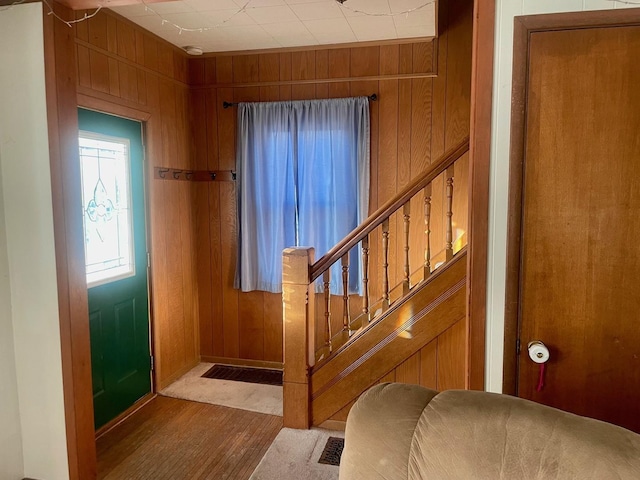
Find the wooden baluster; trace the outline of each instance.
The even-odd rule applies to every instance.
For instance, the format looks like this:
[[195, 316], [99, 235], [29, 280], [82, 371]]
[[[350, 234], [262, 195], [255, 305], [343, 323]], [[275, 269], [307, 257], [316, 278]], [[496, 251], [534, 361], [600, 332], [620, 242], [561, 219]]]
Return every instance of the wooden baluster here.
[[450, 166], [446, 171], [446, 188], [447, 206], [446, 215], [447, 219], [446, 228], [446, 260], [448, 261], [453, 258], [453, 194], [454, 172], [454, 167]]
[[332, 337], [331, 320], [330, 301], [331, 303], [330, 294], [330, 280], [331, 272], [330, 274], [330, 268], [324, 272], [323, 276], [324, 288], [325, 326], [325, 343], [328, 348], [330, 353], [332, 350]]
[[383, 310], [386, 310], [390, 305], [389, 282], [388, 262], [389, 252], [389, 217], [382, 222], [382, 239], [383, 261], [382, 267], [383, 267], [382, 289], [383, 295]]
[[430, 241], [431, 231], [430, 227], [431, 215], [432, 186], [430, 182], [424, 189], [424, 214], [425, 230], [426, 242], [424, 264], [424, 270], [423, 277], [425, 280], [431, 275], [431, 246]]
[[410, 290], [410, 254], [409, 256], [410, 248], [409, 242], [410, 240], [410, 214], [411, 208], [410, 201], [409, 201], [403, 205], [404, 234], [404, 250], [405, 254], [404, 263], [403, 295], [406, 296]]
[[348, 331], [350, 327], [349, 295], [349, 254], [348, 252], [341, 258], [342, 269], [343, 291], [343, 330]]
[[369, 243], [369, 236], [367, 235], [362, 241], [362, 253], [363, 275], [363, 313], [366, 317], [367, 321], [370, 321], [369, 312], [369, 250], [370, 252]]

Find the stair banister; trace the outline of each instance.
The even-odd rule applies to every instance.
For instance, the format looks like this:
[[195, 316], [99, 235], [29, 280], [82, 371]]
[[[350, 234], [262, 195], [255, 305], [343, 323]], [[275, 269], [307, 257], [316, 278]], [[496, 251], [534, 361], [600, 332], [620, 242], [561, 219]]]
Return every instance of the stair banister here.
[[315, 281], [326, 270], [339, 260], [385, 220], [437, 177], [448, 169], [469, 150], [469, 138], [467, 137], [458, 145], [449, 151], [430, 169], [423, 175], [415, 180], [371, 215], [360, 225], [315, 263], [311, 266], [311, 281]]
[[[324, 274], [325, 306], [325, 349], [330, 355], [332, 351], [332, 334], [330, 326], [330, 315], [329, 268], [338, 261], [342, 261], [343, 273], [343, 289], [347, 291], [348, 279], [348, 252], [363, 240], [364, 273], [363, 284], [368, 285], [369, 234], [380, 225], [386, 224], [387, 231], [390, 216], [409, 202], [419, 192], [425, 188], [426, 232], [428, 238], [431, 194], [431, 182], [441, 174], [447, 172], [448, 217], [447, 260], [452, 256], [451, 237], [451, 218], [453, 186], [453, 164], [469, 150], [469, 137], [441, 157], [428, 171], [405, 188], [371, 215], [318, 261], [314, 263], [314, 249], [310, 247], [298, 247], [285, 249], [283, 253], [283, 312], [284, 346], [283, 423], [286, 428], [308, 429], [311, 425], [311, 406], [310, 383], [311, 371], [316, 362], [315, 341], [316, 330], [314, 294], [314, 281]], [[345, 332], [349, 333], [349, 295], [344, 295], [343, 323], [347, 323]], [[362, 311], [367, 314], [370, 308], [367, 287]], [[405, 282], [411, 281], [407, 255], [405, 262]], [[430, 253], [428, 244], [424, 268], [430, 270]], [[408, 209], [405, 208], [405, 229], [408, 229]], [[385, 307], [389, 307], [388, 288], [388, 277]]]

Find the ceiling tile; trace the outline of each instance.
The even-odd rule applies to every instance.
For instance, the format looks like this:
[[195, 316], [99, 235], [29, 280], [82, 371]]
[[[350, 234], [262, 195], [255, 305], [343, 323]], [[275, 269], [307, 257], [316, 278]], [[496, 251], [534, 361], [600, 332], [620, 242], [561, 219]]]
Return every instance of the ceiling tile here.
[[435, 6], [432, 4], [418, 10], [405, 14], [400, 14], [393, 17], [396, 27], [432, 26], [435, 25]]
[[299, 21], [297, 17], [289, 7], [290, 6], [277, 6], [253, 8], [247, 10], [247, 14], [258, 24], [262, 25], [267, 24], [290, 21]]
[[[248, 9], [272, 6], [279, 6], [286, 5], [286, 2], [283, 0], [251, 0], [248, 4]], [[246, 0], [242, 1], [243, 0], [235, 0], [240, 6], [244, 6], [247, 2]]]
[[303, 23], [299, 21], [290, 22], [276, 23], [262, 25], [262, 28], [276, 40], [279, 42], [282, 47], [294, 47], [308, 45], [317, 45], [319, 42], [309, 31]]
[[269, 34], [275, 38], [291, 35], [296, 36], [308, 34], [313, 38], [309, 31], [303, 23], [297, 20], [295, 21], [281, 22], [262, 25], [262, 28]]
[[203, 18], [203, 22], [209, 27], [224, 27], [248, 25], [255, 25], [255, 22], [247, 13], [243, 12], [238, 13], [238, 10], [220, 10], [218, 11], [214, 11], [200, 12], [200, 14]]
[[306, 34], [308, 35], [294, 36], [279, 37], [275, 39], [280, 43], [281, 47], [286, 48], [296, 47], [311, 46], [316, 46], [321, 44], [317, 39], [310, 34]]
[[308, 29], [314, 36], [320, 44], [329, 44], [355, 42], [357, 39], [347, 21], [343, 18], [315, 20], [311, 20], [303, 22]]
[[393, 19], [392, 17], [382, 17], [363, 16], [359, 17], [350, 17], [347, 19], [358, 41], [365, 41], [378, 40], [390, 38], [396, 38], [396, 31]]
[[206, 34], [198, 32], [182, 32], [181, 35], [177, 30], [163, 33], [163, 38], [175, 45], [181, 48], [188, 46], [198, 46], [202, 48], [202, 45]]
[[301, 4], [291, 4], [290, 6], [299, 19], [304, 21], [309, 20], [316, 20], [334, 18], [344, 18], [344, 17], [338, 4], [332, 1], [316, 1], [316, 2]]
[[389, 4], [392, 12], [395, 13], [401, 12], [405, 12], [421, 7], [425, 8], [425, 5], [434, 5], [435, 0], [389, 0]]
[[[342, 7], [334, 0], [183, 0], [148, 4], [148, 8], [141, 2], [135, 5], [116, 7], [112, 9], [177, 46], [194, 45], [200, 46], [206, 51], [220, 52], [252, 49], [287, 47], [428, 36], [435, 36], [435, 5], [432, 0], [348, 0]], [[173, 24], [189, 29], [210, 28], [203, 32], [181, 32]], [[406, 14], [400, 13], [413, 9], [418, 9]]]
[[216, 1], [208, 0], [184, 0], [184, 3], [188, 5], [197, 11], [225, 10], [238, 10], [240, 7], [232, 0], [214, 0]]
[[200, 12], [188, 12], [190, 13], [169, 14], [163, 15], [164, 19], [171, 23], [190, 29], [195, 29], [208, 27], [216, 24], [208, 16]]
[[135, 4], [133, 5], [129, 5], [117, 7], [111, 7], [111, 11], [112, 10], [128, 18], [136, 17], [141, 16], [145, 16], [154, 15], [154, 13], [146, 8], [144, 4]]
[[[319, 1], [317, 0], [285, 0], [287, 4], [292, 5], [299, 4], [316, 3]], [[334, 0], [329, 0], [332, 1], [336, 1]]]
[[222, 42], [230, 51], [235, 50], [249, 50], [265, 48], [277, 48], [281, 45], [260, 26], [256, 25], [250, 26], [241, 26], [225, 27], [221, 29], [222, 38]]
[[168, 13], [183, 13], [197, 10], [185, 1], [174, 1], [172, 2], [164, 2], [148, 4], [146, 5], [141, 2], [137, 4], [115, 7], [111, 7], [112, 10], [128, 18], [141, 16], [162, 15]]
[[345, 17], [362, 16], [368, 14], [390, 14], [391, 12], [388, 0], [350, 0], [340, 7]]
[[435, 36], [435, 28], [424, 25], [421, 26], [396, 27], [397, 34], [397, 38], [408, 38], [427, 37], [431, 37]]
[[154, 14], [150, 16], [144, 16], [132, 17], [131, 20], [145, 29], [151, 32], [162, 36], [160, 32], [167, 31], [178, 30], [168, 24], [162, 24], [162, 19]]
[[191, 11], [195, 11], [195, 9], [188, 5], [183, 1], [174, 1], [170, 2], [163, 2], [148, 4], [146, 5], [146, 9], [154, 11], [158, 14], [177, 13], [182, 13]]

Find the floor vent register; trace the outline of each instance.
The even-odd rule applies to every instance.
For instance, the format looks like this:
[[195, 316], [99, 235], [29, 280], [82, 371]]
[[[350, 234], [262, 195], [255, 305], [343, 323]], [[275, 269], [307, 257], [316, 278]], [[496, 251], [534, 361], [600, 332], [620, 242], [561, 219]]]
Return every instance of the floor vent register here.
[[323, 452], [320, 457], [318, 463], [322, 464], [338, 466], [340, 465], [341, 456], [344, 448], [344, 438], [330, 437], [329, 438]]

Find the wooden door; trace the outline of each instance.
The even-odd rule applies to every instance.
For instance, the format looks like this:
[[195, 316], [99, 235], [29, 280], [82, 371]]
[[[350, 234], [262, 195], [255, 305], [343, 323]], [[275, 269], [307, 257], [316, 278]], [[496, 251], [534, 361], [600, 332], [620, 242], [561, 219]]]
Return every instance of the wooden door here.
[[136, 401], [151, 391], [151, 376], [146, 238], [141, 123], [88, 110], [79, 109], [80, 145], [85, 243], [94, 402], [94, 421], [96, 429], [104, 425], [132, 406]]
[[[640, 25], [530, 32], [526, 82], [524, 157], [520, 178], [521, 198], [521, 225], [512, 242], [519, 242], [519, 342], [517, 392], [519, 396], [579, 414], [604, 420], [640, 432]], [[529, 358], [527, 344], [534, 339], [543, 342], [550, 350], [543, 387], [538, 391], [540, 367]]]

